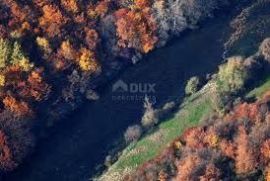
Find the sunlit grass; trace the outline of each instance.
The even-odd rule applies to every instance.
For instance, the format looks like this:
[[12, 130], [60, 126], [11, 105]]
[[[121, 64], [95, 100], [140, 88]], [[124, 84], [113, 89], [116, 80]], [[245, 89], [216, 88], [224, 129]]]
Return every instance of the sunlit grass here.
[[251, 97], [260, 98], [264, 95], [263, 94], [269, 90], [270, 90], [270, 76], [268, 76], [262, 83], [262, 84], [248, 93], [246, 97], [249, 98]]
[[166, 146], [176, 138], [181, 135], [184, 129], [197, 125], [202, 119], [208, 115], [213, 111], [212, 104], [211, 99], [210, 101], [212, 91], [208, 90], [204, 90], [203, 92], [199, 92], [188, 98], [186, 100], [182, 105], [179, 112], [175, 114], [172, 118], [162, 122], [158, 127], [157, 130], [152, 133], [147, 135], [137, 142], [130, 145], [124, 150], [122, 155], [120, 156], [118, 160], [109, 170], [105, 175], [115, 174], [112, 172], [120, 172], [126, 168], [136, 169], [135, 168], [158, 155]]

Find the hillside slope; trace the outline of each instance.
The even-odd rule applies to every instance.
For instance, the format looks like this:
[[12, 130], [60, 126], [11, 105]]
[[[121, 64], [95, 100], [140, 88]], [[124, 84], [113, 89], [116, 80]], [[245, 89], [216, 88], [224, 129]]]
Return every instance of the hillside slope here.
[[[227, 63], [220, 66], [219, 72], [213, 76], [210, 85], [215, 85], [216, 88], [214, 92], [208, 90], [205, 95], [199, 91], [186, 100], [180, 108], [179, 113], [172, 118], [161, 123], [155, 131], [143, 137], [139, 141], [128, 146], [119, 158], [117, 162], [110, 167], [98, 180], [136, 180], [140, 181], [149, 180], [230, 180], [269, 180], [269, 160], [267, 155], [269, 150], [268, 146], [269, 138], [269, 89], [269, 52], [269, 21], [270, 13], [269, 9], [270, 1], [254, 1], [252, 5], [242, 11], [231, 23], [232, 29], [232, 33], [225, 45], [225, 56], [232, 56], [227, 59]], [[247, 90], [256, 88], [247, 94], [248, 100], [244, 100]], [[251, 97], [258, 100], [250, 102]], [[204, 102], [206, 96], [208, 101]], [[195, 126], [198, 122], [200, 126]], [[263, 82], [262, 86], [259, 82]], [[193, 128], [185, 129], [189, 127]]]

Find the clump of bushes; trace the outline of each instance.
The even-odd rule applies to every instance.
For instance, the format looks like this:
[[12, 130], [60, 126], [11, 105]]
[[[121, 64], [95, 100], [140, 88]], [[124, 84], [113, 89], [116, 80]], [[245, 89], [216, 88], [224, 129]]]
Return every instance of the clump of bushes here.
[[233, 103], [232, 101], [234, 97], [238, 95], [239, 92], [243, 90], [247, 81], [249, 77], [250, 71], [250, 66], [251, 66], [249, 59], [244, 59], [244, 58], [240, 56], [236, 56], [234, 57], [230, 57], [227, 62], [219, 67], [219, 72], [215, 75], [214, 79], [216, 83], [217, 89], [215, 94], [213, 95], [212, 100], [213, 104], [215, 107], [216, 111], [217, 111], [222, 114], [228, 110], [229, 110]]
[[199, 77], [193, 76], [195, 77], [191, 77], [189, 81], [188, 80], [187, 84], [185, 88], [185, 91], [186, 95], [191, 95], [195, 93], [199, 90], [200, 82], [200, 81]]
[[148, 97], [146, 97], [145, 100], [144, 105], [145, 111], [141, 121], [142, 126], [148, 128], [153, 126], [158, 123], [158, 115], [157, 111], [153, 108], [153, 106]]
[[270, 38], [266, 38], [261, 44], [260, 49], [259, 48], [260, 53], [265, 57], [263, 58], [269, 62], [270, 62]]
[[125, 133], [124, 136], [126, 142], [128, 143], [136, 141], [141, 137], [142, 131], [142, 130], [141, 126], [138, 125], [134, 125], [129, 127], [128, 128]]
[[219, 71], [217, 75], [217, 83], [219, 91], [221, 92], [236, 93], [242, 89], [243, 89], [246, 79], [247, 81], [248, 75], [248, 70], [244, 63], [244, 58], [240, 56], [237, 56], [229, 58], [227, 63], [222, 65], [219, 67]]
[[152, 104], [148, 97], [145, 97], [145, 100], [144, 105], [145, 111], [143, 115], [141, 121], [141, 125], [143, 126], [137, 125], [135, 125], [128, 127], [124, 135], [124, 138], [127, 143], [133, 142], [138, 140], [141, 136], [143, 132], [143, 131], [142, 127], [146, 129], [152, 128], [154, 125], [158, 123], [158, 110], [156, 110], [154, 109]]

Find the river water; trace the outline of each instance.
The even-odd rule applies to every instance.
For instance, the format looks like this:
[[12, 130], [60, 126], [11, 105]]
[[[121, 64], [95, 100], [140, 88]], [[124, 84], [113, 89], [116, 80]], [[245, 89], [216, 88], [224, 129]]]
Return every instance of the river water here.
[[[122, 100], [116, 100], [115, 96], [123, 93], [112, 91], [113, 82], [102, 90], [100, 101], [92, 102], [87, 102], [78, 110], [66, 120], [62, 121], [59, 125], [54, 127], [51, 135], [47, 138], [40, 141], [34, 153], [15, 172], [11, 174], [4, 180], [13, 181], [80, 181], [88, 180], [94, 172], [95, 166], [103, 160], [108, 150], [108, 146], [112, 144], [112, 141], [119, 137], [129, 125], [133, 124], [139, 121], [143, 110], [143, 102], [140, 100], [130, 100], [126, 97]], [[122, 80], [125, 84], [148, 85], [154, 85], [154, 92], [151, 90], [151, 96], [155, 98], [158, 106], [168, 101], [183, 98], [184, 86], [186, 82], [190, 77], [195, 75], [204, 76], [215, 71], [222, 60], [223, 46], [223, 41], [228, 35], [230, 17], [224, 13], [213, 19], [209, 20], [199, 29], [184, 33], [182, 37], [172, 40], [167, 46], [154, 51], [145, 57], [143, 61], [136, 65], [128, 68], [120, 75], [118, 80]], [[122, 94], [125, 96], [133, 96], [137, 93], [129, 93], [130, 95]]]

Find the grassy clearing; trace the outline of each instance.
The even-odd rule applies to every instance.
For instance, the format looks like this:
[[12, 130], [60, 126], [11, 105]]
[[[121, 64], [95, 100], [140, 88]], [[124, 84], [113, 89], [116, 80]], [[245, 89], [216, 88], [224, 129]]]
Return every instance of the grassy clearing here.
[[213, 107], [211, 97], [214, 91], [213, 87], [210, 84], [197, 93], [187, 99], [184, 102], [180, 108], [180, 110], [173, 118], [163, 122], [158, 126], [157, 130], [152, 133], [147, 135], [140, 140], [136, 143], [130, 145], [125, 149], [120, 157], [116, 163], [112, 165], [106, 173], [99, 178], [99, 180], [106, 181], [108, 180], [113, 181], [117, 181], [122, 180], [123, 175], [130, 173], [135, 170], [138, 166], [151, 159], [158, 155], [165, 147], [182, 133], [185, 128], [189, 127], [194, 126], [198, 124], [202, 119], [208, 115], [213, 112]]
[[[202, 119], [210, 115], [213, 111], [213, 105], [211, 99], [215, 93], [215, 85], [210, 83], [211, 84], [206, 85], [202, 90], [187, 98], [182, 104], [178, 113], [177, 113], [170, 119], [163, 121], [153, 133], [146, 135], [136, 143], [129, 145], [123, 152], [116, 163], [113, 164], [106, 173], [101, 176], [98, 180], [105, 181], [118, 181], [123, 180], [123, 176], [127, 174], [132, 173], [138, 166], [155, 157], [176, 138], [181, 135], [184, 129], [197, 125]], [[270, 89], [270, 76], [263, 81], [261, 85], [246, 94], [246, 97], [251, 97], [260, 98], [264, 93]]]
[[270, 76], [268, 76], [262, 83], [261, 85], [254, 89], [249, 92], [246, 97], [249, 98], [253, 97], [257, 98], [261, 98], [265, 92], [267, 92], [270, 88]]

